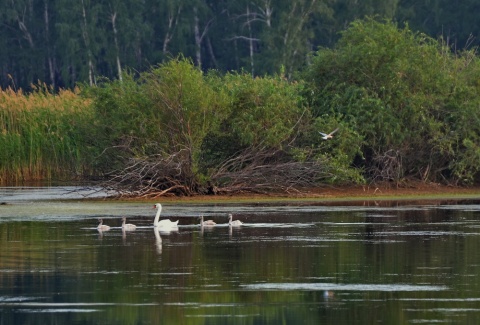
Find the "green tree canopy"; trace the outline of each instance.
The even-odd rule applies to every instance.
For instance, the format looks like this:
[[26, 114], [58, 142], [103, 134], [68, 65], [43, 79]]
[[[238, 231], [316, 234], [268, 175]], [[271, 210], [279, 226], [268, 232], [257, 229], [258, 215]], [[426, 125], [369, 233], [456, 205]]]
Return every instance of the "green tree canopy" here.
[[344, 32], [335, 49], [321, 49], [314, 54], [312, 66], [306, 69], [304, 75], [310, 87], [309, 95], [314, 115], [320, 119], [335, 113], [340, 120], [364, 139], [363, 152], [367, 174], [373, 180], [398, 180], [411, 176], [427, 180], [439, 181], [453, 176], [455, 180], [471, 182], [477, 170], [478, 163], [479, 127], [470, 121], [478, 121], [478, 82], [474, 80], [480, 73], [478, 60], [470, 50], [455, 55], [443, 44], [423, 34], [411, 31], [408, 26], [401, 28], [391, 21], [379, 21], [370, 18], [356, 21]]

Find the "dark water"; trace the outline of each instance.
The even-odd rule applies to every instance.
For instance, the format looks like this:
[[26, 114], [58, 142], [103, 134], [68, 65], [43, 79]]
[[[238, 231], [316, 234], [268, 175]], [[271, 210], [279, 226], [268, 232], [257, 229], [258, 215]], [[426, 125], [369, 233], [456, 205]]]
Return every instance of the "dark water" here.
[[[294, 204], [289, 206], [183, 205], [164, 205], [164, 215], [181, 222], [178, 230], [168, 233], [156, 232], [152, 226], [154, 213], [149, 204], [113, 202], [87, 202], [24, 200], [18, 198], [0, 206], [0, 324], [325, 324], [424, 324], [441, 323], [476, 324], [480, 316], [480, 205], [414, 205], [390, 207], [319, 206]], [[233, 229], [225, 224], [210, 228], [195, 226], [201, 213], [219, 223], [226, 223], [228, 211], [246, 224]], [[120, 227], [120, 217], [124, 215], [138, 227], [136, 231], [123, 233]], [[113, 228], [101, 234], [96, 230], [98, 216]]]

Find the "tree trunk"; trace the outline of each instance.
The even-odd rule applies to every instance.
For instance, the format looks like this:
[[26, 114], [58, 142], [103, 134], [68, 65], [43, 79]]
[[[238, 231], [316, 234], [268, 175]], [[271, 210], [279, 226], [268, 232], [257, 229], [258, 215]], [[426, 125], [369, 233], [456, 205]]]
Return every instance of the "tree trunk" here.
[[82, 1], [83, 27], [82, 25], [82, 35], [87, 51], [88, 68], [89, 84], [92, 85], [95, 83], [94, 80], [94, 69], [92, 55], [90, 47], [90, 46], [87, 21], [87, 16], [85, 8], [84, 0], [80, 0]]
[[44, 1], [44, 15], [45, 31], [45, 35], [47, 54], [47, 58], [49, 74], [50, 81], [53, 88], [54, 89], [56, 88], [55, 71], [54, 65], [54, 61], [52, 57], [52, 54], [50, 42], [49, 18], [48, 9], [48, 1]]
[[[254, 47], [252, 33], [250, 21], [248, 18], [247, 23], [249, 34], [249, 52], [250, 58], [251, 74], [253, 78], [255, 72], [254, 69], [254, 60], [253, 56], [254, 52]], [[250, 9], [248, 5], [247, 6], [247, 17], [250, 17]]]
[[196, 49], [196, 53], [195, 58], [196, 56], [196, 62], [198, 67], [201, 68], [201, 46], [202, 38], [200, 34], [198, 11], [196, 7], [194, 7], [194, 32]]
[[163, 54], [166, 56], [168, 51], [168, 46], [173, 36], [173, 33], [178, 23], [178, 19], [180, 15], [182, 8], [180, 5], [179, 7], [176, 14], [172, 12], [169, 16], [168, 21], [168, 28], [164, 38], [162, 49]]
[[117, 11], [113, 12], [111, 16], [111, 20], [114, 36], [114, 42], [116, 50], [116, 61], [118, 76], [120, 81], [122, 81], [122, 70], [120, 60], [120, 56], [119, 58], [120, 52], [118, 42], [118, 38], [116, 24]]

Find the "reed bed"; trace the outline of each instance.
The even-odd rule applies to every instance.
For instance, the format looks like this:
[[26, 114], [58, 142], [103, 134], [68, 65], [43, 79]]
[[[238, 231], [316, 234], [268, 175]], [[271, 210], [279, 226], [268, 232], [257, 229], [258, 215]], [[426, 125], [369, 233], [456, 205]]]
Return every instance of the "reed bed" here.
[[33, 91], [28, 93], [10, 88], [0, 91], [0, 184], [5, 185], [36, 181], [69, 179], [83, 175], [86, 171], [86, 149], [82, 135], [85, 129], [91, 121], [91, 109], [89, 100], [82, 97], [78, 88], [73, 90], [62, 90], [55, 92], [44, 85], [39, 85], [34, 87]]

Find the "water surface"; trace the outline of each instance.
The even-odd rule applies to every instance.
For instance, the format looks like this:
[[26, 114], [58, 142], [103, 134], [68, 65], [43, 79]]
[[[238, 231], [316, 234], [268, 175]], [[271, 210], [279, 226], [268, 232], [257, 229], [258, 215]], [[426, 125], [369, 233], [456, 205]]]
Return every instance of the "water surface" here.
[[[27, 190], [9, 197], [8, 189], [2, 189], [0, 200], [9, 204], [0, 205], [0, 324], [280, 324], [354, 324], [391, 323], [397, 324], [474, 323], [480, 316], [480, 222], [480, 205], [466, 202], [461, 205], [400, 205], [392, 207], [362, 206], [322, 206], [311, 204], [268, 205], [164, 204], [163, 215], [173, 220], [180, 219], [178, 231], [158, 232], [151, 226], [155, 212], [149, 204], [121, 202], [70, 200], [61, 195], [50, 201], [46, 192], [37, 197]], [[196, 224], [201, 214], [218, 222], [218, 226], [203, 229]], [[121, 215], [138, 226], [135, 232], [121, 232]], [[245, 223], [242, 227], [231, 228], [226, 223], [230, 212]], [[100, 216], [111, 230], [100, 234], [96, 228]]]

